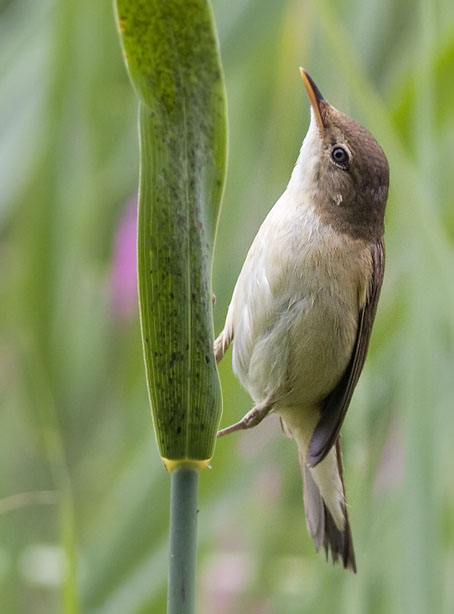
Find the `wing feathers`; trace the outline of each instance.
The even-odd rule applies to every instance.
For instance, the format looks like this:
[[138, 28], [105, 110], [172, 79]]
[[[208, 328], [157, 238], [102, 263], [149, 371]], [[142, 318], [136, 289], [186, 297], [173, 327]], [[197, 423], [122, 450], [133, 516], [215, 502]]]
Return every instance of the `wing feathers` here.
[[345, 372], [340, 381], [325, 401], [320, 419], [315, 429], [310, 442], [307, 457], [307, 461], [312, 468], [324, 459], [334, 444], [338, 435], [365, 361], [383, 279], [385, 257], [383, 240], [381, 238], [371, 246], [372, 273], [368, 294], [365, 305], [359, 315], [359, 322], [357, 336], [352, 356]]

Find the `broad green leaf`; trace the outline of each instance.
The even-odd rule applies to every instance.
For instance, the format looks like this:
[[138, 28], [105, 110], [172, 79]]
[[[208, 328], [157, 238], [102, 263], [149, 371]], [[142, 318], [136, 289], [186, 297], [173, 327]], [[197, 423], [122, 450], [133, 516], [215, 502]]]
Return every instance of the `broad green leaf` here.
[[148, 386], [159, 449], [168, 469], [172, 469], [181, 462], [206, 461], [212, 456], [221, 410], [221, 392], [212, 348], [213, 340], [211, 276], [213, 244], [224, 181], [226, 157], [226, 126], [224, 89], [216, 38], [209, 4], [204, 0], [173, 0], [166, 2], [155, 0], [117, 0], [117, 19], [129, 72], [140, 101], [139, 115], [141, 162], [139, 200], [138, 267], [141, 322]]

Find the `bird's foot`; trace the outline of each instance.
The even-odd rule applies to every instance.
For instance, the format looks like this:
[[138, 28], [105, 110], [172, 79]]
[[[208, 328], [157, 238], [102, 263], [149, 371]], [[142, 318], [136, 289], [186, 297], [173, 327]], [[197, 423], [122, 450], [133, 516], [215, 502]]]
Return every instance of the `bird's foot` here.
[[236, 431], [252, 428], [261, 422], [268, 414], [272, 409], [274, 404], [269, 397], [261, 403], [255, 406], [238, 422], [218, 431], [217, 436], [218, 438]]

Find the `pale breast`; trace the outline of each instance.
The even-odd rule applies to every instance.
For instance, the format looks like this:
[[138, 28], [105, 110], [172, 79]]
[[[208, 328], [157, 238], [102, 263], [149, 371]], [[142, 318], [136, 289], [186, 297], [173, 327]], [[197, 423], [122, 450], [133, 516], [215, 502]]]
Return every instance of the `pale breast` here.
[[359, 310], [365, 301], [371, 266], [369, 251], [365, 243], [337, 233], [328, 225], [324, 224], [311, 208], [290, 207], [283, 195], [265, 220], [252, 245], [236, 286], [229, 312], [234, 332], [233, 363], [234, 370], [255, 401], [259, 402], [272, 393], [285, 404], [313, 404], [328, 394], [340, 378], [348, 363], [355, 342]]

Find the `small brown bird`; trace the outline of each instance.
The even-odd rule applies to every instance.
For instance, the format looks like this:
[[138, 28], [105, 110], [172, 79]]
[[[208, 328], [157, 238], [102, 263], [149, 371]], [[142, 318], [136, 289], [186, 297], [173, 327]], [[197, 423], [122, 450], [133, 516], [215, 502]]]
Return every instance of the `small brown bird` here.
[[215, 342], [216, 360], [220, 360], [233, 341], [233, 370], [254, 400], [255, 406], [237, 423], [220, 431], [218, 436], [255, 426], [271, 411], [280, 416], [284, 428], [297, 442], [303, 477], [303, 489], [307, 528], [318, 551], [323, 545], [335, 563], [340, 559], [345, 567], [357, 571], [345, 495], [340, 430], [365, 360], [384, 273], [384, 215], [388, 192], [389, 174], [387, 159], [377, 142], [367, 130], [329, 104], [307, 72], [300, 69], [311, 104], [311, 122], [287, 188], [266, 217], [251, 246], [235, 287], [223, 331]]

